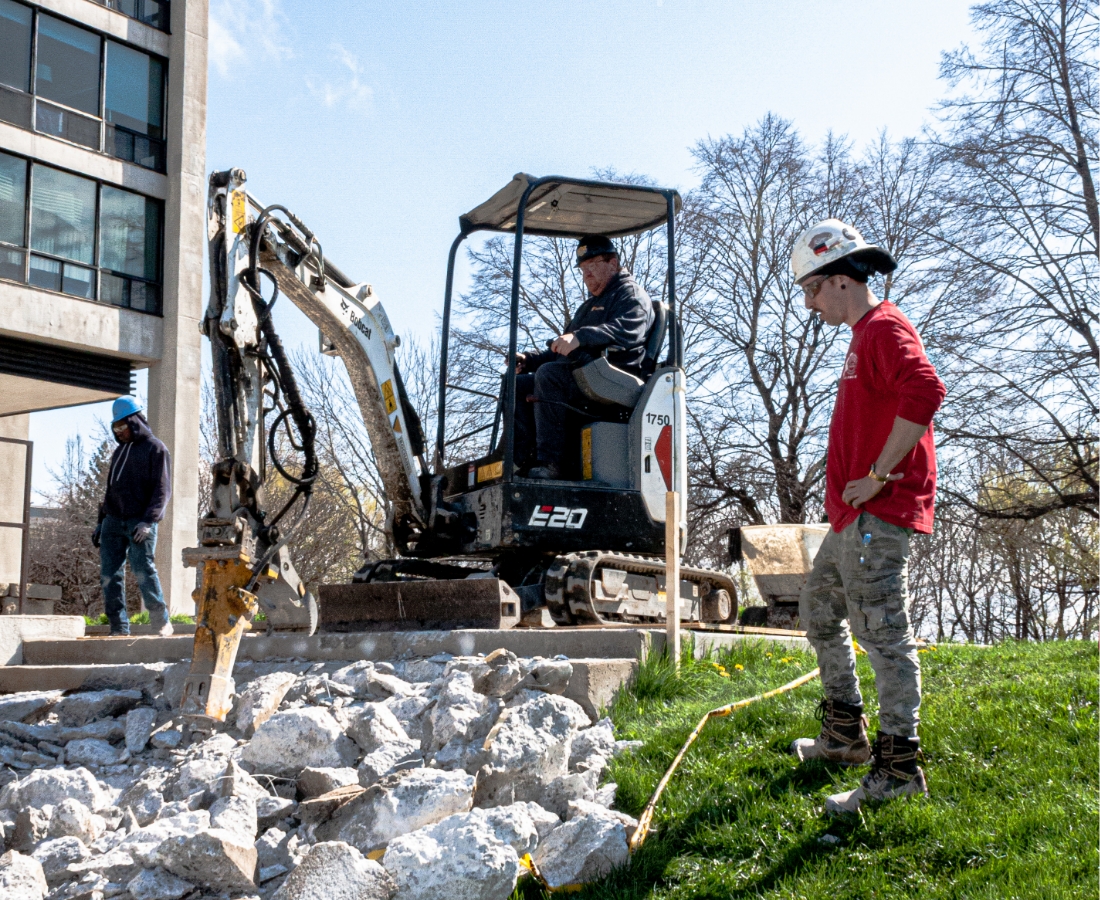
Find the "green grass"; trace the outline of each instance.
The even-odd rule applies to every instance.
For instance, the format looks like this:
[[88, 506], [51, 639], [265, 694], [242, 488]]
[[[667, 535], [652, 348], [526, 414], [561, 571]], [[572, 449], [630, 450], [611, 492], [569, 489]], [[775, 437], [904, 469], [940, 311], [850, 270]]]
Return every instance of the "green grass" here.
[[[128, 618], [131, 625], [145, 625], [149, 624], [149, 613], [144, 610]], [[85, 621], [87, 625], [106, 625], [110, 624], [107, 614], [103, 613], [96, 617], [84, 616]], [[170, 621], [175, 624], [194, 624], [194, 619], [190, 616], [182, 614], [178, 614], [170, 616]]]
[[[651, 835], [628, 867], [581, 892], [583, 898], [776, 898], [838, 900], [849, 898], [1096, 898], [1098, 894], [1098, 657], [1095, 643], [1003, 644], [992, 648], [941, 645], [921, 654], [924, 676], [922, 740], [931, 798], [867, 808], [857, 819], [831, 820], [823, 813], [826, 795], [853, 786], [866, 769], [849, 770], [829, 764], [798, 765], [786, 749], [795, 737], [816, 735], [819, 725], [812, 715], [821, 692], [817, 681], [708, 724], [662, 796]], [[814, 655], [754, 643], [716, 660], [730, 675], [724, 678], [711, 660], [685, 663], [677, 680], [667, 659], [652, 659], [643, 665], [632, 688], [620, 694], [610, 711], [620, 737], [644, 740], [643, 749], [612, 763], [611, 779], [619, 784], [617, 806], [637, 816], [692, 727], [708, 709], [778, 686], [815, 667]], [[858, 667], [873, 729], [877, 728], [873, 672], [862, 654]], [[529, 897], [540, 892], [532, 886], [523, 889]]]

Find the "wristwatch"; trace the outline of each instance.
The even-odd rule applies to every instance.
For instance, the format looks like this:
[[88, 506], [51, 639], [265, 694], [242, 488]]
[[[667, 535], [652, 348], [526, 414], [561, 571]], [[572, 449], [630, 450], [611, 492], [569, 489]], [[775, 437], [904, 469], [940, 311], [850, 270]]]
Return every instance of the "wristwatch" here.
[[867, 477], [884, 484], [889, 482], [889, 477], [879, 475], [876, 471], [874, 462], [872, 463]]

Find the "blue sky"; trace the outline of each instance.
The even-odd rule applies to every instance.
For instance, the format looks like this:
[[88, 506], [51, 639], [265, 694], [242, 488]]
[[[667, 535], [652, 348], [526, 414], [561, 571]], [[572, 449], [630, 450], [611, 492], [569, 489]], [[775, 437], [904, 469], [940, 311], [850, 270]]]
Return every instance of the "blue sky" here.
[[[355, 280], [374, 284], [398, 333], [428, 341], [441, 305], [447, 250], [457, 231], [457, 218], [506, 183], [514, 173], [583, 175], [604, 167], [643, 174], [686, 192], [697, 183], [690, 148], [700, 139], [738, 132], [770, 111], [792, 120], [808, 140], [818, 140], [830, 129], [862, 146], [885, 127], [892, 136], [917, 135], [946, 86], [937, 79], [939, 54], [970, 39], [967, 2], [930, 0], [917, 4], [862, 0], [823, 5], [797, 0], [609, 0], [596, 4], [560, 0], [396, 3], [332, 0], [211, 0], [207, 168], [243, 167], [251, 190], [264, 202], [289, 206], [316, 232], [331, 260]], [[68, 436], [96, 437], [109, 404], [32, 415], [36, 492], [47, 490]], [[316, 346], [316, 332], [302, 316], [283, 303], [277, 322], [287, 344]]]

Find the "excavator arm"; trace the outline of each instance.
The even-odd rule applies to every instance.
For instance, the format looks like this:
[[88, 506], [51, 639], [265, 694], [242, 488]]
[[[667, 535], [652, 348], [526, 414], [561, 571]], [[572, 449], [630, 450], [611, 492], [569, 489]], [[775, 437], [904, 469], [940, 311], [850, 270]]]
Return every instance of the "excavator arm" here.
[[[200, 527], [200, 547], [184, 550], [184, 563], [200, 568], [194, 653], [181, 704], [182, 712], [197, 721], [224, 720], [233, 691], [231, 675], [241, 637], [262, 608], [270, 630], [315, 631], [317, 623], [317, 604], [297, 577], [287, 545], [307, 509], [319, 466], [314, 447], [315, 423], [298, 390], [294, 374], [273, 324], [272, 309], [280, 296], [290, 299], [321, 331], [346, 366], [391, 508], [386, 525], [401, 552], [422, 533], [426, 520], [424, 489], [429, 479], [419, 418], [408, 400], [394, 356], [399, 341], [371, 284], [355, 284], [326, 260], [317, 237], [286, 207], [262, 205], [244, 189], [245, 172], [235, 169], [211, 174], [207, 208], [211, 290], [202, 330], [211, 343], [218, 443], [212, 474], [211, 506]], [[266, 509], [264, 486], [273, 467], [291, 488], [279, 510]], [[300, 459], [293, 465], [281, 457], [290, 448]]]

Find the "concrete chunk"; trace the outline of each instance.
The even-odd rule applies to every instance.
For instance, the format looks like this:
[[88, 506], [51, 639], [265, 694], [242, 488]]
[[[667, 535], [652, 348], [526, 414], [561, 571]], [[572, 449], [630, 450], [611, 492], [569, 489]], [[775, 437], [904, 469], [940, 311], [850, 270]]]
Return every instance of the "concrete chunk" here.
[[42, 900], [49, 888], [41, 866], [37, 860], [11, 850], [0, 856], [0, 896], [7, 900]]
[[299, 775], [297, 781], [297, 794], [300, 799], [306, 800], [321, 796], [340, 787], [358, 783], [358, 774], [355, 768], [347, 767], [340, 768], [322, 767], [306, 767]]
[[398, 837], [390, 843], [383, 858], [383, 864], [398, 885], [397, 900], [432, 900], [441, 896], [453, 900], [508, 900], [523, 869], [515, 850], [499, 839], [481, 816], [467, 814], [453, 816], [436, 824]]
[[108, 742], [97, 738], [87, 738], [69, 741], [65, 749], [65, 760], [68, 765], [76, 765], [96, 767], [102, 767], [117, 764], [120, 760], [121, 754], [115, 747]]
[[316, 843], [274, 894], [271, 900], [315, 900], [320, 897], [326, 900], [391, 900], [396, 890], [396, 885], [386, 870], [376, 862], [366, 859], [357, 849], [341, 841]]
[[553, 831], [538, 847], [532, 857], [542, 877], [552, 889], [587, 883], [606, 876], [614, 869], [627, 863], [629, 858], [627, 829], [622, 822], [609, 816], [585, 814], [576, 816]]
[[209, 810], [211, 827], [225, 830], [241, 839], [246, 838], [252, 843], [256, 841], [258, 825], [256, 801], [242, 797], [227, 797], [215, 801]]
[[307, 767], [343, 767], [354, 763], [358, 754], [354, 742], [343, 735], [339, 726], [330, 713], [322, 708], [307, 708], [284, 710], [273, 715], [256, 733], [242, 754], [242, 761], [251, 767], [253, 771], [273, 775], [296, 777], [301, 770]]
[[144, 750], [155, 726], [157, 714], [156, 710], [150, 707], [139, 707], [127, 712], [125, 723], [125, 747], [132, 754], [140, 753]]
[[78, 800], [91, 810], [98, 811], [110, 803], [110, 797], [87, 769], [81, 767], [71, 770], [60, 768], [36, 769], [25, 777], [7, 785], [0, 794], [0, 808], [17, 810], [26, 807], [34, 807], [40, 809], [46, 805], [55, 806], [65, 799], [71, 797]]
[[456, 813], [468, 811], [472, 805], [474, 778], [463, 772], [452, 772], [429, 769], [411, 769], [388, 776], [339, 808], [330, 820], [317, 828], [318, 839], [343, 841], [367, 853], [387, 845], [393, 838], [439, 821]]
[[221, 829], [213, 829], [191, 836], [175, 836], [164, 841], [157, 850], [156, 862], [175, 876], [214, 890], [244, 891], [253, 888], [256, 869], [257, 852], [251, 841], [243, 842], [238, 836]]
[[89, 850], [79, 838], [72, 836], [67, 836], [44, 841], [37, 846], [31, 855], [41, 866], [48, 885], [53, 888], [68, 881], [70, 876], [66, 868], [71, 864], [86, 860], [90, 855]]
[[260, 677], [251, 682], [241, 695], [236, 718], [236, 727], [247, 737], [251, 737], [278, 709], [288, 691], [297, 679], [292, 672], [275, 672]]
[[194, 884], [171, 874], [162, 868], [144, 869], [127, 884], [126, 888], [135, 900], [178, 900], [194, 890]]

